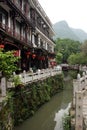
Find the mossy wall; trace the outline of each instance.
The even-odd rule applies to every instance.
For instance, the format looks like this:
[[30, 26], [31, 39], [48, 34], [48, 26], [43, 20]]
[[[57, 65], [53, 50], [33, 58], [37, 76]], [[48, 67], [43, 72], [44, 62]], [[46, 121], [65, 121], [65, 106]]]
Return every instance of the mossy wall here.
[[14, 121], [13, 118], [13, 97], [12, 99], [10, 94], [12, 94], [10, 93], [8, 94], [7, 95], [7, 96], [4, 101], [0, 104], [1, 109], [0, 112], [0, 130], [12, 130], [14, 125], [12, 124], [14, 124], [13, 121]]
[[[55, 75], [57, 76], [50, 77], [44, 80], [42, 80], [25, 85], [27, 86], [20, 85], [13, 89], [8, 90], [7, 99], [4, 103], [3, 108], [0, 113], [0, 128], [1, 126], [0, 130], [8, 130], [10, 129], [6, 128], [5, 122], [10, 118], [10, 123], [11, 121], [10, 125], [14, 124], [13, 125], [15, 126], [19, 124], [25, 120], [26, 119], [33, 115], [41, 105], [50, 100], [51, 97], [56, 93], [62, 90], [63, 88], [63, 75], [61, 74], [59, 75]], [[1, 128], [4, 126], [4, 129]]]

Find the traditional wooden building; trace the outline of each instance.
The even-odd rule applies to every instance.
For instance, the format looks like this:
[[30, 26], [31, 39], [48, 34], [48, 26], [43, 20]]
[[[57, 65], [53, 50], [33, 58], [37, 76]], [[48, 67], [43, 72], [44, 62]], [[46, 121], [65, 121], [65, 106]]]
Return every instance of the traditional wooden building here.
[[20, 65], [21, 68], [27, 70], [32, 67], [34, 69], [44, 69], [49, 67], [50, 65], [50, 59], [53, 59], [55, 55], [54, 52], [54, 47], [55, 45], [52, 39], [54, 32], [52, 28], [52, 25], [49, 19], [38, 1], [39, 0], [0, 0], [0, 47], [5, 49], [5, 51], [11, 50], [15, 50], [15, 56], [21, 56]]

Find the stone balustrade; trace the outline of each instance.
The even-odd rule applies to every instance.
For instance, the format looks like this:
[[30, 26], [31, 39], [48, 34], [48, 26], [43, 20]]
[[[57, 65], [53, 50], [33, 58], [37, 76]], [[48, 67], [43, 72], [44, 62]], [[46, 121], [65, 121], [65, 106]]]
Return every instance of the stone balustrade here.
[[[75, 110], [75, 130], [83, 130], [84, 125], [86, 126], [87, 124], [86, 125], [87, 119], [87, 103], [83, 101], [86, 101], [87, 99], [87, 73], [83, 72], [82, 78], [79, 73], [77, 76], [77, 79], [73, 80], [73, 107]], [[85, 124], [82, 123], [84, 122]]]
[[[52, 68], [41, 70], [38, 69], [36, 73], [33, 73], [33, 71], [29, 72], [23, 71], [24, 72], [18, 75], [17, 76], [14, 71], [13, 75], [14, 77], [19, 76], [20, 80], [22, 84], [27, 84], [31, 82], [36, 82], [34, 81], [42, 80], [55, 75], [63, 73], [62, 72], [62, 71], [61, 67], [57, 67], [53, 69]], [[15, 87], [14, 82], [13, 83], [12, 79], [8, 79], [10, 80], [6, 82], [5, 76], [4, 78], [1, 78], [0, 88], [1, 90], [1, 95], [2, 97], [6, 96], [6, 89], [9, 88]]]
[[87, 75], [84, 71], [83, 73], [83, 74], [82, 78], [79, 73], [77, 76], [77, 79], [74, 79], [73, 82], [73, 107], [75, 107], [75, 93], [79, 91], [85, 90], [87, 87]]

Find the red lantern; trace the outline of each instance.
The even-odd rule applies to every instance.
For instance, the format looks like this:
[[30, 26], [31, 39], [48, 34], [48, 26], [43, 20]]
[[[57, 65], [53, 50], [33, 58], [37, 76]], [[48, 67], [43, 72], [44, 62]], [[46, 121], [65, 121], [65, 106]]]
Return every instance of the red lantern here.
[[26, 55], [30, 55], [32, 53], [30, 52], [26, 52]]
[[4, 46], [3, 44], [2, 44], [0, 44], [0, 48], [2, 48], [3, 50]]
[[39, 60], [42, 60], [42, 56], [41, 57], [40, 55]]
[[54, 60], [54, 64], [56, 67], [57, 64]]
[[52, 61], [49, 63], [52, 65], [54, 65], [54, 62]]
[[45, 57], [43, 55], [43, 60], [45, 60]]
[[40, 60], [40, 56], [36, 57], [39, 59], [37, 60]]
[[14, 56], [20, 57], [20, 50], [16, 50], [13, 52]]
[[28, 51], [27, 53], [26, 51], [27, 58], [29, 58], [29, 55], [32, 53]]
[[32, 55], [33, 60], [36, 56], [36, 54], [32, 54]]

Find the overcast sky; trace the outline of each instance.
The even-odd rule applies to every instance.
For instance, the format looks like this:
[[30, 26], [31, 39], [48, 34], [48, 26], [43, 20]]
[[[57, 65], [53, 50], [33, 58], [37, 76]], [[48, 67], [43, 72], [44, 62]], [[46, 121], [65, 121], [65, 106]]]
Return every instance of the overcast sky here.
[[53, 24], [57, 22], [62, 20], [66, 20], [70, 27], [83, 29], [83, 30], [87, 32], [87, 0], [38, 0], [43, 8], [47, 15], [50, 19]]

